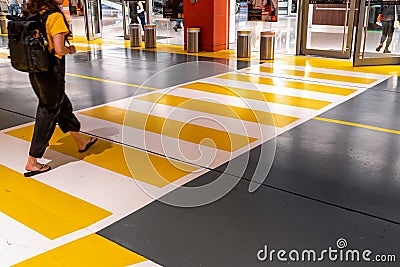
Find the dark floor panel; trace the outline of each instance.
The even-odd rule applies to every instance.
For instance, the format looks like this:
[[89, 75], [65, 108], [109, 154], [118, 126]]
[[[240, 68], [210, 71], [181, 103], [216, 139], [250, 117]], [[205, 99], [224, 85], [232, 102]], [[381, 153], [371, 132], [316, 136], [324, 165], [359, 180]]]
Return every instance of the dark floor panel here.
[[[399, 156], [400, 148], [398, 135], [384, 133], [353, 127], [312, 120], [287, 132], [278, 137], [275, 159], [271, 170], [264, 183], [270, 185], [349, 208], [357, 210], [395, 221], [400, 222], [400, 173]], [[240, 159], [251, 156], [244, 177], [250, 180], [259, 161], [259, 147], [231, 161], [233, 167]], [[239, 173], [243, 169], [231, 170], [230, 173]], [[217, 169], [224, 172], [225, 165]]]
[[17, 114], [1, 109], [0, 110], [0, 130], [3, 130], [12, 127], [20, 125], [26, 123], [31, 122], [35, 119], [31, 118], [28, 118], [28, 117]]
[[342, 104], [338, 107], [328, 111], [320, 116], [323, 117], [369, 125], [391, 129], [400, 130], [400, 122], [399, 118], [400, 110], [400, 77], [391, 77], [373, 88], [366, 91], [354, 98]]
[[[180, 208], [168, 206], [159, 202], [154, 202], [148, 206], [99, 232], [103, 236], [164, 266], [180, 267], [199, 266], [282, 266], [290, 265], [299, 266], [366, 266], [365, 262], [356, 263], [330, 262], [327, 257], [325, 261], [316, 263], [302, 262], [294, 265], [293, 262], [279, 263], [275, 254], [275, 260], [262, 262], [257, 259], [257, 252], [267, 244], [269, 250], [283, 249], [288, 252], [293, 249], [303, 250], [314, 249], [319, 253], [324, 249], [336, 249], [336, 241], [340, 238], [346, 238], [349, 249], [370, 250], [376, 253], [395, 254], [399, 257], [398, 245], [400, 241], [399, 225], [389, 223], [310, 200], [263, 186], [254, 194], [247, 193], [248, 182], [243, 180], [230, 193], [220, 200], [206, 206], [195, 208]], [[211, 172], [189, 184], [194, 185], [212, 181], [218, 177], [219, 173]], [[379, 266], [396, 266], [396, 264], [379, 264]]]

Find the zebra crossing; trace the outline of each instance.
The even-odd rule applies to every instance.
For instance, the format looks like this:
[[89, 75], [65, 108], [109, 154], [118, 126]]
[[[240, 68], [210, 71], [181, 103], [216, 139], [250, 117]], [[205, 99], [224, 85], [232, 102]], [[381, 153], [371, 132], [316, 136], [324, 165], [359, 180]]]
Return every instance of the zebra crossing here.
[[[108, 257], [118, 257], [125, 260], [114, 266], [146, 266], [158, 266], [140, 256], [96, 235], [98, 231], [145, 206], [175, 189], [261, 144], [354, 97], [386, 79], [386, 75], [336, 70], [316, 67], [267, 63], [247, 68], [239, 72], [229, 72], [94, 107], [76, 112], [82, 123], [82, 131], [102, 138], [87, 153], [79, 154], [71, 137], [57, 129], [42, 162], [52, 165], [51, 171], [30, 179], [23, 178], [25, 161], [33, 130], [33, 123], [4, 130], [0, 133], [2, 148], [0, 155], [0, 235], [6, 242], [0, 243], [0, 266], [40, 266], [55, 259], [69, 260], [68, 255], [92, 244], [98, 244], [100, 250], [110, 246]], [[101, 264], [106, 261], [98, 253], [88, 258], [89, 251], [84, 251], [75, 258]]]

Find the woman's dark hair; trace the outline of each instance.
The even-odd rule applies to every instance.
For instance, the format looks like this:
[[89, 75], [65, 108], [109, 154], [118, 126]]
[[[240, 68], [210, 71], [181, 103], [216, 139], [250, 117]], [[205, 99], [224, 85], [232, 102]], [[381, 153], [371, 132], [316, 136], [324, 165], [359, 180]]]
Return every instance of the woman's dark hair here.
[[57, 4], [52, 0], [30, 0], [27, 5], [27, 7], [24, 11], [24, 16], [29, 16], [38, 13], [44, 9], [48, 9], [49, 10], [53, 9], [58, 8]]
[[[39, 13], [44, 10], [50, 10], [59, 9], [59, 6], [52, 0], [30, 0], [27, 5], [27, 7], [23, 12], [23, 16], [26, 17]], [[64, 15], [63, 16], [63, 18], [66, 25], [69, 30], [69, 25]], [[65, 38], [72, 36], [70, 29], [69, 31], [65, 36]], [[63, 14], [62, 12], [60, 13]]]

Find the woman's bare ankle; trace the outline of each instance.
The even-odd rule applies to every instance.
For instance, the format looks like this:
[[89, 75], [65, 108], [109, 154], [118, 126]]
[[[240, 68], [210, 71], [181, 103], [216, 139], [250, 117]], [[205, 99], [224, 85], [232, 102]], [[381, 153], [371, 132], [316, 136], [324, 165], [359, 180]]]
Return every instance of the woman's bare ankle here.
[[38, 169], [38, 165], [41, 165], [37, 162], [37, 158], [33, 157], [29, 155], [28, 158], [25, 168], [27, 170], [31, 171], [37, 169]]

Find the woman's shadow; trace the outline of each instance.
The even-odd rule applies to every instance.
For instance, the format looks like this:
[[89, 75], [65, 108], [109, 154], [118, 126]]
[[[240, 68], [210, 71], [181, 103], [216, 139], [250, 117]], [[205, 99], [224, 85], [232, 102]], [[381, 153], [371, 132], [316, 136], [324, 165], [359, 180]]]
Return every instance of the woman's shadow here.
[[114, 142], [106, 141], [109, 137], [120, 133], [117, 128], [109, 127], [106, 128], [98, 128], [89, 132], [93, 135], [99, 137], [98, 141], [87, 150], [86, 152], [82, 153], [78, 152], [78, 147], [74, 140], [70, 134], [62, 134], [61, 138], [57, 137], [49, 142], [51, 143], [46, 151], [44, 157], [51, 160], [49, 164], [53, 170], [61, 166], [66, 165], [70, 163], [77, 162], [83, 160], [87, 157], [95, 156], [101, 154], [108, 149], [110, 149], [116, 144], [112, 143]]

